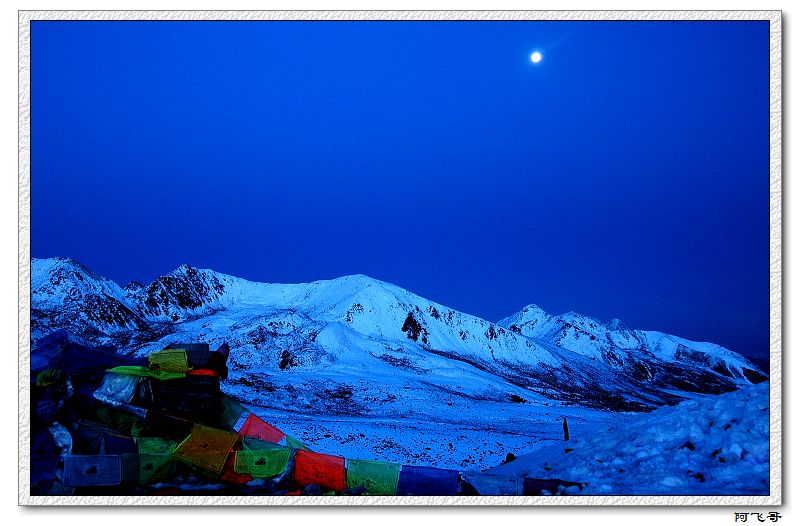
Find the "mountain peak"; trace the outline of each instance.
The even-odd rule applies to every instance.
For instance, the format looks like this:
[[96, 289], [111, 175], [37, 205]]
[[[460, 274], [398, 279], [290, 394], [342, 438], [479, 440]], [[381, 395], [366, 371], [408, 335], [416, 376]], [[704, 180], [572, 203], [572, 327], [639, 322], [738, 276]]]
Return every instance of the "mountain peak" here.
[[95, 274], [86, 266], [74, 259], [66, 257], [56, 256], [57, 257], [45, 258], [31, 258], [32, 267], [35, 267], [40, 270], [50, 271], [57, 270], [70, 270], [79, 271], [84, 274], [96, 276]]
[[502, 325], [505, 320], [513, 320], [513, 322], [518, 324], [523, 323], [528, 323], [549, 318], [552, 315], [536, 304], [531, 303], [519, 311], [499, 323]]
[[398, 286], [371, 277], [364, 274], [353, 274], [338, 277], [333, 279], [314, 282], [315, 285], [319, 285], [321, 289], [327, 291], [331, 298], [338, 297], [395, 297], [399, 291], [408, 292]]
[[619, 318], [615, 318], [605, 324], [606, 328], [610, 331], [624, 331], [628, 329], [623, 322]]
[[190, 265], [186, 263], [184, 263], [169, 273], [168, 275], [179, 276], [195, 274], [199, 271], [199, 269]]
[[81, 263], [71, 258], [61, 257], [31, 259], [31, 291], [46, 289], [49, 294], [54, 294], [57, 289], [74, 296], [100, 290], [115, 296], [119, 286], [111, 280], [98, 275]]
[[550, 314], [537, 305], [532, 303], [510, 316], [498, 321], [498, 325], [508, 328], [516, 333], [523, 333], [523, 327], [537, 327], [542, 325], [552, 318]]
[[225, 291], [225, 287], [215, 271], [197, 269], [187, 264], [183, 264], [167, 275], [157, 278], [146, 287], [144, 303], [149, 315], [165, 316], [174, 321], [186, 318], [192, 312], [207, 306], [219, 298]]
[[526, 313], [542, 313], [547, 314], [547, 312], [542, 308], [536, 304], [532, 303], [522, 309], [521, 312]]
[[330, 281], [351, 281], [369, 283], [376, 282], [380, 281], [367, 275], [359, 273], [355, 274], [344, 275], [333, 279]]
[[353, 285], [366, 286], [364, 287], [377, 285], [382, 286], [390, 285], [388, 283], [364, 274], [359, 273], [355, 274], [346, 275], [331, 279], [330, 282], [337, 283], [345, 283]]
[[541, 307], [536, 304], [530, 304], [524, 308], [521, 312], [526, 318], [531, 319], [539, 319], [552, 317], [550, 313]]

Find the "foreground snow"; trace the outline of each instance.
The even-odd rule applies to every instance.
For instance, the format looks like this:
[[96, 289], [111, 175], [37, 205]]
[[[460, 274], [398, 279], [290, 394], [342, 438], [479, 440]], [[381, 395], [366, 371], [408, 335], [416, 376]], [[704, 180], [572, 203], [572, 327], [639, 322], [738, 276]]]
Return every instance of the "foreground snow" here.
[[[471, 471], [480, 471], [501, 464], [509, 453], [517, 456], [558, 442], [561, 437], [561, 419], [564, 415], [578, 427], [593, 428], [610, 425], [619, 415], [585, 408], [558, 406], [537, 406], [533, 404], [498, 403], [490, 400], [483, 402], [473, 400], [471, 404], [462, 404], [453, 415], [425, 415], [423, 405], [415, 410], [409, 407], [409, 416], [368, 415], [364, 416], [349, 416], [290, 412], [274, 408], [249, 406], [252, 412], [308, 445], [315, 451], [353, 459], [370, 460]], [[434, 393], [417, 392], [422, 396], [429, 396]]]
[[539, 478], [556, 478], [589, 483], [580, 494], [611, 495], [763, 495], [769, 494], [769, 385], [765, 382], [752, 387], [718, 396], [686, 401], [674, 407], [665, 407], [648, 414], [636, 415], [621, 415], [614, 427], [597, 428], [595, 432], [573, 433], [571, 441], [544, 448], [488, 472], [492, 473], [522, 475]]

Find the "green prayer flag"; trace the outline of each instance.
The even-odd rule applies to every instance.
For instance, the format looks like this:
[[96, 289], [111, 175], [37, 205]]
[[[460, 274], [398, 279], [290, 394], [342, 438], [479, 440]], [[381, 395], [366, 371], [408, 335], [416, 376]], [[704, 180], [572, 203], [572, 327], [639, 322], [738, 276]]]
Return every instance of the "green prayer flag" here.
[[284, 446], [279, 445], [268, 442], [258, 439], [250, 437], [242, 437], [242, 445], [244, 450], [258, 450], [281, 449], [285, 449]]
[[288, 448], [280, 448], [278, 449], [254, 450], [244, 450], [235, 452], [235, 461], [234, 468], [237, 473], [250, 475], [255, 478], [271, 478], [279, 475], [284, 472], [288, 464], [291, 452]]
[[235, 399], [227, 395], [223, 395], [222, 402], [222, 409], [221, 422], [224, 428], [228, 430], [235, 430], [234, 427], [241, 417], [248, 412], [244, 406]]
[[298, 449], [302, 450], [311, 451], [311, 449], [301, 442], [293, 437], [288, 435], [285, 437], [286, 447], [294, 449]]
[[347, 460], [346, 467], [346, 483], [348, 488], [364, 487], [367, 495], [396, 495], [400, 471], [400, 465], [376, 461], [358, 460]]
[[170, 453], [149, 453], [139, 455], [139, 483], [144, 485], [170, 480], [174, 474], [174, 456]]
[[192, 369], [188, 364], [187, 352], [183, 349], [165, 349], [153, 353], [148, 356], [148, 363], [152, 369], [163, 371], [186, 373]]
[[108, 372], [119, 374], [147, 377], [154, 378], [160, 380], [167, 380], [183, 378], [187, 375], [184, 373], [165, 371], [159, 371], [151, 369], [147, 367], [139, 366], [119, 366], [108, 370]]
[[167, 453], [171, 454], [177, 448], [177, 442], [171, 440], [158, 437], [140, 437], [135, 439], [140, 454], [162, 454]]

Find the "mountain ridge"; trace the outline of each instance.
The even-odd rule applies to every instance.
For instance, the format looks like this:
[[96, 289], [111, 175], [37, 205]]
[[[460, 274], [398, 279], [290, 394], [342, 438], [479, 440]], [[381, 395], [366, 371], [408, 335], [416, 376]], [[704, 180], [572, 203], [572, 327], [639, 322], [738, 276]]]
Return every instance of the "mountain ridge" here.
[[[699, 393], [718, 394], [763, 380], [766, 376], [746, 358], [712, 343], [696, 342], [654, 331], [630, 330], [616, 319], [606, 324], [574, 312], [554, 316], [533, 304], [496, 323], [446, 307], [390, 283], [359, 274], [301, 284], [260, 283], [185, 264], [145, 285], [124, 288], [68, 258], [32, 259], [32, 338], [40, 337], [59, 328], [84, 341], [115, 345], [128, 354], [146, 354], [173, 341], [229, 341], [241, 350], [233, 356], [232, 379], [235, 386], [281, 385], [288, 390], [291, 375], [339, 371], [337, 380], [357, 381], [381, 390], [379, 374], [406, 379], [410, 389], [427, 389], [422, 382], [433, 371], [450, 384], [455, 371], [475, 379], [474, 394], [482, 392], [478, 381], [512, 391], [520, 398], [535, 397], [618, 411], [649, 410]], [[386, 394], [398, 397], [393, 385]], [[368, 408], [366, 401], [354, 405]]]

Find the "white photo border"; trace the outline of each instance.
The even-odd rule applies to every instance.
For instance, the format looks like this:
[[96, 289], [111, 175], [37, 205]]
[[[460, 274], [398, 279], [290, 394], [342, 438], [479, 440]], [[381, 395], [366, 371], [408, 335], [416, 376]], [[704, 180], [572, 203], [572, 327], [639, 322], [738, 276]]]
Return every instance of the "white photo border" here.
[[[782, 181], [782, 11], [603, 11], [525, 11], [519, 10], [497, 11], [404, 11], [341, 11], [319, 10], [293, 11], [147, 11], [19, 11], [18, 56], [18, 176], [19, 234], [18, 271], [19, 297], [18, 343], [19, 359], [19, 474], [18, 505], [86, 505], [233, 506], [371, 506], [380, 505], [413, 506], [763, 506], [782, 504]], [[569, 496], [547, 497], [525, 496], [416, 497], [396, 496], [104, 496], [30, 496], [30, 198], [30, 79], [31, 63], [30, 22], [43, 20], [74, 21], [159, 21], [268, 21], [273, 20], [313, 21], [410, 21], [414, 20], [563, 21], [769, 21], [770, 31], [770, 393], [770, 494], [765, 496]]]

